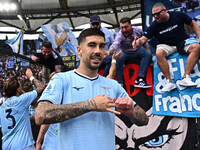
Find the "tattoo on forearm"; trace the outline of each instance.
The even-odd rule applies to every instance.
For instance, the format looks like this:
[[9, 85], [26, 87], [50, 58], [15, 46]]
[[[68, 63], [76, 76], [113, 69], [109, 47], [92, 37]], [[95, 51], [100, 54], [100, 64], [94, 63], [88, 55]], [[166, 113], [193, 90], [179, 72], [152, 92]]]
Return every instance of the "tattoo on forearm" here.
[[143, 44], [141, 40], [139, 38], [138, 40], [138, 46], [142, 46]]
[[43, 83], [40, 81], [36, 79], [35, 80], [34, 78], [33, 83], [36, 87], [36, 90], [39, 95], [41, 94], [45, 87]]
[[113, 53], [115, 49], [112, 47], [110, 47], [108, 51], [109, 55], [113, 54]]
[[41, 134], [44, 136], [46, 133], [49, 127], [49, 125], [42, 125], [44, 126], [40, 126], [42, 127]]
[[96, 103], [94, 99], [90, 99], [92, 100], [88, 100], [89, 106], [93, 106], [96, 110], [97, 108], [97, 107]]
[[[43, 118], [43, 124], [50, 124], [60, 122], [71, 119], [86, 113], [90, 111], [98, 109], [96, 103], [94, 99], [90, 100], [89, 100], [76, 103], [68, 104], [59, 105], [51, 104], [43, 104], [37, 107], [35, 114], [37, 116], [43, 116], [40, 118]], [[42, 101], [41, 103], [43, 103]]]
[[137, 105], [138, 106], [134, 107], [134, 118], [132, 118], [132, 120], [135, 124], [139, 126], [144, 125], [146, 125], [148, 122], [148, 118], [146, 114], [143, 109], [139, 106]]

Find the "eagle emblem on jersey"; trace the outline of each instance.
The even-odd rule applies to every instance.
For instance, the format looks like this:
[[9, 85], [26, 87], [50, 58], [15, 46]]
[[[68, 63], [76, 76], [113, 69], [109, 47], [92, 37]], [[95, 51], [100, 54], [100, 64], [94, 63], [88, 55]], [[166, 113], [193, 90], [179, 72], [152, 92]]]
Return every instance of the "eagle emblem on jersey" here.
[[111, 87], [99, 86], [105, 90], [105, 95], [108, 96], [110, 95], [109, 90], [110, 88], [111, 90]]

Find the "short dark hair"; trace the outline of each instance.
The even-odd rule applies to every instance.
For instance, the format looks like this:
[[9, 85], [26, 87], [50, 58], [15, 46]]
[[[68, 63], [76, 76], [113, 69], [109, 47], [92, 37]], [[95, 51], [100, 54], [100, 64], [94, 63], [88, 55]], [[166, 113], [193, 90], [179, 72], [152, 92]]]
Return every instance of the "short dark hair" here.
[[120, 19], [120, 23], [124, 23], [129, 22], [127, 23], [131, 24], [131, 21], [129, 17], [124, 17]]
[[52, 43], [49, 41], [45, 41], [42, 43], [42, 47], [48, 48], [52, 48]]
[[33, 90], [33, 87], [30, 81], [26, 81], [28, 82], [25, 82], [22, 88], [24, 92], [29, 92]]
[[89, 28], [87, 29], [86, 29], [80, 33], [78, 40], [78, 42], [79, 46], [82, 42], [84, 42], [86, 37], [91, 36], [96, 36], [94, 35], [98, 36], [102, 36], [104, 39], [105, 41], [105, 35], [101, 30], [94, 28]]
[[17, 87], [18, 89], [20, 85], [19, 82], [19, 81], [16, 77], [12, 77], [4, 83], [3, 91], [5, 92], [5, 96], [9, 98], [13, 96], [16, 96], [17, 91]]

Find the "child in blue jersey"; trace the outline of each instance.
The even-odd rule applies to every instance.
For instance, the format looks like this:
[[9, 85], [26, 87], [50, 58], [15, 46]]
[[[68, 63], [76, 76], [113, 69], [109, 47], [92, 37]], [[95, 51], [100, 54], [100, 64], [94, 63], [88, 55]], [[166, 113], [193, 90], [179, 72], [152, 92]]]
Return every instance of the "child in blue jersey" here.
[[34, 142], [32, 134], [28, 108], [31, 104], [41, 93], [44, 88], [44, 86], [41, 82], [34, 78], [31, 70], [27, 68], [26, 75], [33, 83], [36, 87], [36, 90], [31, 91], [24, 94], [23, 93], [21, 85], [17, 78], [13, 77], [6, 81], [4, 85], [4, 90], [6, 98], [6, 101], [1, 105], [0, 114], [0, 121], [3, 135], [2, 140], [2, 149], [5, 150], [25, 150], [23, 149], [29, 150], [34, 149]]
[[[136, 125], [146, 125], [148, 122], [148, 118], [144, 110], [131, 99], [123, 88], [115, 80], [109, 79], [98, 75], [98, 70], [103, 60], [105, 52], [105, 42], [104, 33], [97, 29], [90, 28], [83, 31], [80, 35], [77, 50], [81, 58], [79, 67], [75, 70], [63, 73], [58, 73], [54, 75], [39, 100], [37, 108], [36, 107], [35, 118], [36, 124], [50, 124], [59, 122], [58, 127], [58, 149], [61, 150], [67, 149], [72, 150], [115, 150], [115, 132], [114, 128], [115, 122], [115, 114], [120, 114], [122, 113], [128, 116]], [[117, 110], [113, 110], [115, 106]]]

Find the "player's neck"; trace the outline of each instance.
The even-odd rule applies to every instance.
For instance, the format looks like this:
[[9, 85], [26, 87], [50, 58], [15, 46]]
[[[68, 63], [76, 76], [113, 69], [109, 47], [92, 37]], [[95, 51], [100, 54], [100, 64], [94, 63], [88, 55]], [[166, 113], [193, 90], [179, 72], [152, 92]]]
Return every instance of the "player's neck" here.
[[84, 68], [80, 66], [75, 70], [78, 72], [82, 74], [91, 78], [96, 77], [98, 73], [98, 68], [97, 70], [93, 70], [88, 68]]

